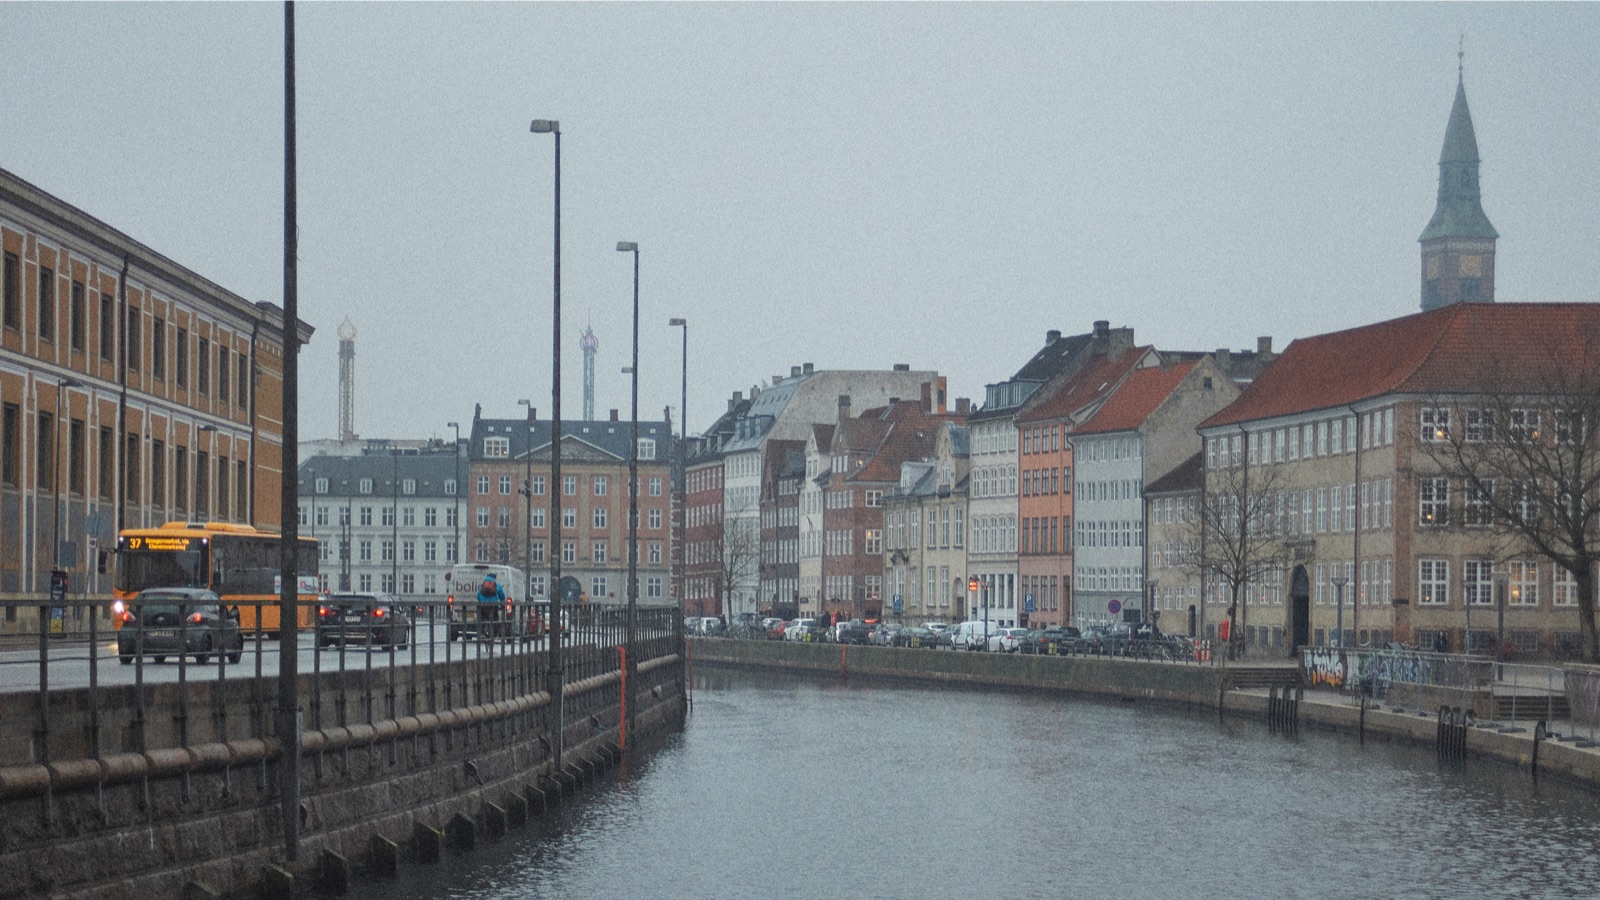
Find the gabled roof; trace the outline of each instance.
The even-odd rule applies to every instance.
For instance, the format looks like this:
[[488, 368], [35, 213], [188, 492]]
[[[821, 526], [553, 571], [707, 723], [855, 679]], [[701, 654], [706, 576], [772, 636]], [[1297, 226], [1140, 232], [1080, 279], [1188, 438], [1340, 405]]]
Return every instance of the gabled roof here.
[[1294, 341], [1277, 360], [1230, 405], [1197, 426], [1202, 429], [1340, 407], [1389, 394], [1425, 395], [1481, 392], [1486, 389], [1542, 391], [1541, 372], [1561, 360], [1585, 359], [1593, 367], [1600, 338], [1600, 304], [1459, 303], [1375, 324]]
[[1068, 418], [1114, 388], [1131, 372], [1151, 349], [1147, 346], [1129, 348], [1119, 353], [1097, 354], [1072, 374], [1055, 379], [1035, 394], [1016, 417], [1016, 423], [1022, 424]]
[[1182, 463], [1145, 486], [1146, 495], [1192, 491], [1198, 491], [1203, 487], [1204, 473], [1201, 453], [1197, 452]]
[[1072, 430], [1075, 435], [1136, 430], [1163, 403], [1199, 363], [1185, 362], [1174, 365], [1135, 369], [1114, 389], [1108, 400], [1083, 423]]

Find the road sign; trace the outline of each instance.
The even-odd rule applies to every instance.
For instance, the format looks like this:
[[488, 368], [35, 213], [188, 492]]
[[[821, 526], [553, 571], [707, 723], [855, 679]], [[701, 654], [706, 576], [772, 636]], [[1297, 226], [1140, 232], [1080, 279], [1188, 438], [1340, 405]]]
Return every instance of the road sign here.
[[897, 594], [892, 596], [892, 606], [893, 610], [896, 614], [900, 614], [903, 609], [903, 600], [902, 595]]
[[1113, 599], [1108, 602], [1107, 608], [1109, 613], [1113, 615], [1120, 613], [1122, 606], [1119, 600]]
[[1031, 613], [1036, 611], [1036, 605], [1035, 596], [1030, 593], [1025, 595], [1024, 600], [1024, 611]]

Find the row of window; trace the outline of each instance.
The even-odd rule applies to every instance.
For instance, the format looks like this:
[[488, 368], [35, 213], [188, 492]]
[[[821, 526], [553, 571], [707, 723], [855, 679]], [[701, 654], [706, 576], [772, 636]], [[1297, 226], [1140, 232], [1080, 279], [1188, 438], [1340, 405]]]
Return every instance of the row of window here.
[[[514, 514], [510, 507], [493, 507], [480, 506], [475, 508], [475, 522], [478, 528], [491, 527], [491, 519], [498, 528], [511, 528]], [[662, 529], [664, 520], [664, 510], [658, 506], [646, 510], [644, 527], [654, 530]], [[605, 529], [609, 527], [610, 511], [604, 506], [591, 509], [593, 529]], [[531, 507], [530, 527], [537, 529], [546, 527], [546, 509], [542, 507]], [[576, 528], [578, 509], [571, 507], [562, 507], [562, 528]]]
[[[577, 541], [562, 541], [562, 563], [588, 562], [596, 564], [606, 564], [616, 561], [625, 561], [625, 554], [612, 557], [609, 541], [595, 541], [590, 544], [590, 556], [579, 560]], [[474, 557], [476, 562], [508, 562], [514, 542], [506, 539], [489, 538], [474, 540]], [[541, 565], [547, 563], [547, 545], [545, 541], [530, 541], [528, 545], [529, 565]], [[645, 563], [652, 565], [662, 565], [663, 549], [660, 541], [647, 542]]]
[[[396, 544], [393, 538], [377, 539], [365, 538], [338, 538], [319, 541], [319, 558], [323, 563], [348, 561], [357, 563], [396, 562]], [[457, 548], [453, 541], [446, 541], [406, 537], [399, 540], [400, 562], [411, 563], [421, 562], [426, 563], [444, 562], [452, 564], [457, 561]]]
[[[1540, 563], [1529, 560], [1514, 560], [1504, 564], [1500, 571], [1507, 576], [1505, 600], [1508, 606], [1535, 607], [1541, 605]], [[1495, 604], [1496, 564], [1489, 559], [1468, 559], [1461, 562], [1461, 581], [1459, 597], [1463, 603], [1478, 606], [1491, 606]], [[1455, 605], [1456, 598], [1452, 593], [1450, 560], [1442, 559], [1418, 559], [1418, 604], [1424, 606]], [[1577, 583], [1573, 574], [1563, 568], [1551, 566], [1550, 584], [1552, 604], [1556, 607], [1572, 607], [1577, 605]]]
[[[399, 487], [402, 495], [416, 495], [419, 483], [413, 478], [406, 478], [401, 480]], [[330, 491], [330, 480], [325, 477], [314, 477], [313, 492], [318, 495], [327, 495]], [[374, 491], [374, 480], [370, 478], [362, 478], [358, 480], [357, 491], [360, 495], [372, 495]], [[443, 481], [443, 493], [447, 496], [452, 496], [456, 494], [456, 481], [452, 478]]]
[[[162, 439], [149, 440], [146, 460], [142, 435], [130, 432], [124, 444], [124, 493], [126, 501], [142, 505], [148, 485], [150, 506], [184, 515], [191, 511], [201, 517], [244, 518], [248, 515], [249, 471], [247, 461], [190, 449], [180, 444], [169, 449]], [[36, 413], [34, 460], [34, 483], [40, 491], [62, 490], [71, 495], [88, 496], [90, 437], [95, 439], [95, 492], [101, 500], [112, 500], [117, 469], [115, 430], [109, 426], [91, 428], [83, 419], [71, 419], [64, 430], [67, 444], [65, 481], [58, 483], [57, 460], [58, 424], [52, 412]], [[12, 487], [22, 486], [22, 413], [18, 404], [0, 404], [0, 483]]]
[[1054, 495], [1059, 492], [1071, 493], [1071, 467], [1026, 470], [1022, 471], [1022, 496], [1037, 496]]
[[[416, 527], [420, 521], [422, 527], [456, 527], [457, 513], [455, 506], [436, 507], [432, 506], [419, 507], [405, 506], [398, 508], [399, 524], [403, 527]], [[314, 502], [309, 505], [301, 504], [298, 511], [299, 525], [304, 526], [352, 525], [352, 508], [348, 506], [318, 505]], [[396, 525], [396, 508], [391, 506], [381, 507], [363, 506], [356, 508], [354, 517], [357, 524], [366, 527], [374, 526], [375, 522], [383, 527]], [[377, 513], [376, 521], [374, 515], [375, 509]]]
[[[927, 549], [963, 548], [964, 544], [964, 523], [965, 509], [958, 507], [945, 507], [927, 510]], [[893, 549], [905, 549], [920, 546], [922, 532], [922, 511], [918, 509], [896, 511], [886, 515], [888, 534], [888, 548]]]
[[[592, 475], [591, 480], [591, 496], [601, 497], [609, 495], [610, 478], [606, 475]], [[545, 475], [534, 475], [528, 480], [531, 496], [545, 496], [546, 480]], [[577, 496], [580, 477], [576, 475], [563, 475], [563, 496]], [[503, 474], [497, 478], [498, 495], [512, 495], [514, 488], [513, 475]], [[491, 495], [493, 479], [490, 475], [478, 475], [476, 482], [476, 493], [481, 496]], [[664, 489], [663, 478], [654, 475], [647, 480], [648, 496], [662, 497]], [[626, 492], [627, 479], [620, 479]]]
[[1072, 517], [1068, 515], [1059, 517], [1026, 517], [1022, 519], [1021, 544], [1018, 551], [1025, 555], [1067, 553], [1067, 542], [1072, 532]]
[[[1463, 410], [1464, 430], [1461, 436], [1465, 443], [1489, 443], [1501, 438], [1513, 442], [1532, 441], [1541, 436], [1542, 412], [1534, 408], [1516, 408], [1499, 411], [1491, 409], [1470, 408]], [[1419, 427], [1421, 438], [1426, 443], [1443, 443], [1451, 440], [1451, 408], [1422, 408], [1419, 413]], [[1584, 434], [1583, 413], [1575, 411], [1556, 410], [1553, 415], [1556, 444], [1572, 444], [1582, 440]]]
[[1143, 529], [1141, 521], [1122, 520], [1120, 521], [1079, 521], [1077, 525], [1075, 546], [1082, 548], [1137, 548], [1143, 546]]

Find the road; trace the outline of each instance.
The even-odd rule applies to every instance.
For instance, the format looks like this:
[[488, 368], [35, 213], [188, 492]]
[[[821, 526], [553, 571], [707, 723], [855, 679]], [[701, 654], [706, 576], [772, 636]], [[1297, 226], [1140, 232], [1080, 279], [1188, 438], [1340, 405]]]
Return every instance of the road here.
[[[304, 674], [316, 671], [337, 671], [341, 665], [351, 670], [411, 664], [462, 658], [463, 652], [470, 658], [506, 653], [505, 643], [446, 640], [444, 622], [435, 628], [425, 621], [416, 623], [415, 643], [403, 650], [378, 649], [371, 651], [357, 644], [343, 650], [336, 647], [315, 650], [311, 632], [299, 635], [297, 671]], [[91, 648], [87, 642], [50, 643], [48, 680], [51, 690], [89, 687], [92, 661], [99, 686], [134, 684], [140, 676], [145, 683], [176, 683], [180, 677], [180, 665], [172, 658], [159, 665], [147, 657], [142, 664], [120, 665], [114, 638], [103, 638]], [[259, 656], [254, 635], [247, 635], [243, 660], [221, 667], [214, 659], [202, 667], [189, 658], [181, 668], [182, 677], [189, 681], [256, 677], [277, 677], [280, 657], [275, 638], [262, 638]], [[0, 650], [0, 692], [36, 692], [39, 688], [40, 672], [38, 647], [12, 645], [15, 649]], [[535, 644], [515, 644], [517, 650], [543, 649], [543, 639]]]

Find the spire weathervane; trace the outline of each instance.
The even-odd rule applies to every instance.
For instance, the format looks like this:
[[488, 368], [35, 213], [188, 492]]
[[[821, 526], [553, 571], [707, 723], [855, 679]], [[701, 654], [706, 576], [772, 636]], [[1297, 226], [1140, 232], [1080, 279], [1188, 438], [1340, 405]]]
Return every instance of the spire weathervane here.
[[1464, 79], [1464, 32], [1460, 36], [1460, 40], [1458, 52], [1458, 80]]

